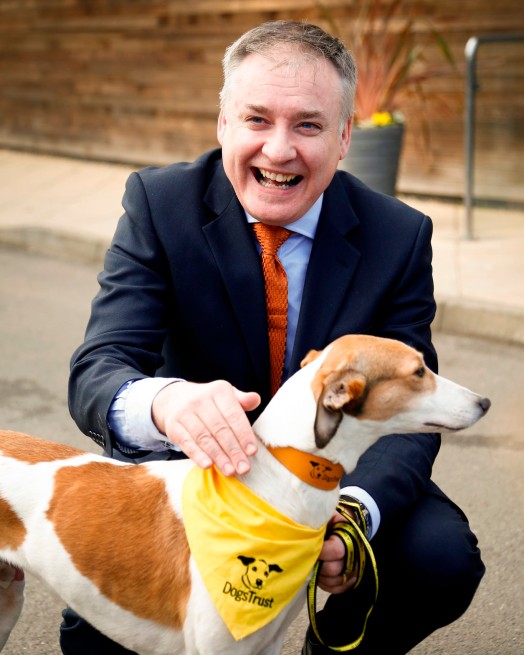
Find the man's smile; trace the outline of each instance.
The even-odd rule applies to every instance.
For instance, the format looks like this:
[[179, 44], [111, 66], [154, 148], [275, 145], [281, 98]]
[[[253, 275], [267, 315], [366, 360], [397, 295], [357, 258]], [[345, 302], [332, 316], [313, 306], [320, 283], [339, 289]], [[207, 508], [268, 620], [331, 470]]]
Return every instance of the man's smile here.
[[259, 184], [267, 188], [274, 188], [287, 189], [298, 184], [303, 178], [301, 175], [278, 173], [259, 168], [252, 168], [254, 175]]

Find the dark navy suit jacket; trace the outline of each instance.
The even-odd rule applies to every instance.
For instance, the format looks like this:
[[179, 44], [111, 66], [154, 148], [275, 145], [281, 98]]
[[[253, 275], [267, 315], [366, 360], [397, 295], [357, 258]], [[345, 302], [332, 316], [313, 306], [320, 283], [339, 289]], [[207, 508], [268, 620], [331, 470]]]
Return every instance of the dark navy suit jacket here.
[[[116, 392], [126, 380], [158, 375], [174, 376], [198, 382], [226, 379], [241, 390], [260, 392], [263, 408], [269, 400], [269, 364], [263, 279], [254, 237], [222, 165], [219, 148], [205, 154], [193, 163], [146, 169], [129, 176], [123, 201], [124, 210], [99, 279], [101, 288], [94, 302], [84, 342], [73, 355], [69, 397], [71, 414], [82, 430], [111, 452], [111, 436], [106, 420], [108, 409]], [[363, 333], [400, 339], [422, 351], [429, 366], [436, 370], [436, 357], [431, 341], [430, 325], [435, 315], [430, 246], [432, 227], [430, 219], [395, 199], [374, 192], [347, 173], [338, 171], [326, 192], [308, 268], [291, 365], [292, 373], [310, 348], [321, 349], [332, 340], [347, 333]], [[384, 522], [394, 519], [427, 491], [431, 468], [440, 444], [438, 435], [384, 437], [363, 456], [356, 470], [343, 481], [363, 487], [376, 499]]]

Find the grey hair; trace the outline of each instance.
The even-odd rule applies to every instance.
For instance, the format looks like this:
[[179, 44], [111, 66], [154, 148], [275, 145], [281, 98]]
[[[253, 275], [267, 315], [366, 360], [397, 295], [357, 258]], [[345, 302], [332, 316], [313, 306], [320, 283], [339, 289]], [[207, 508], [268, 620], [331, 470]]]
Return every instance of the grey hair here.
[[347, 49], [340, 39], [329, 34], [319, 27], [315, 25], [303, 22], [281, 20], [266, 22], [245, 33], [227, 48], [222, 62], [223, 68], [224, 82], [220, 94], [220, 105], [223, 110], [230, 96], [234, 73], [245, 58], [251, 54], [267, 54], [270, 50], [283, 45], [289, 45], [297, 47], [305, 56], [322, 57], [330, 61], [337, 71], [341, 80], [341, 126], [353, 115], [357, 75], [356, 65], [353, 56]]

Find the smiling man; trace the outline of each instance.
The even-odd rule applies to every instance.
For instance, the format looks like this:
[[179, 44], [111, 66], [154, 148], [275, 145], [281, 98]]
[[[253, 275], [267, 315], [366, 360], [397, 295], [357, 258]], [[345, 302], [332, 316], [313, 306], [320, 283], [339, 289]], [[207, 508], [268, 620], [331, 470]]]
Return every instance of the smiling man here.
[[[431, 262], [431, 219], [392, 198], [377, 193], [336, 167], [350, 146], [356, 74], [353, 58], [341, 42], [314, 25], [283, 21], [266, 23], [246, 33], [226, 50], [217, 135], [221, 146], [193, 162], [145, 169], [129, 177], [123, 201], [124, 211], [105, 261], [84, 342], [73, 355], [69, 394], [70, 410], [79, 427], [114, 457], [135, 461], [189, 457], [202, 467], [216, 466], [227, 476], [246, 473], [258, 445], [250, 425], [270, 399], [270, 349], [264, 278], [257, 236], [262, 226], [285, 226], [287, 231], [277, 253], [286, 275], [287, 299], [282, 380], [295, 372], [309, 349], [319, 349], [345, 333], [362, 333], [399, 339], [422, 351], [430, 368], [438, 366], [429, 328], [435, 314]], [[405, 654], [434, 630], [456, 619], [467, 609], [485, 570], [464, 513], [429, 479], [440, 442], [437, 434], [421, 436], [385, 436], [363, 455], [355, 471], [343, 479], [342, 493], [359, 502], [377, 561], [380, 579], [378, 600], [356, 654]], [[346, 644], [352, 614], [362, 610], [354, 588], [357, 572], [344, 572], [344, 546], [335, 534], [322, 546], [320, 586], [331, 594], [317, 622], [328, 643]], [[64, 654], [129, 653], [97, 632], [71, 610], [66, 610], [60, 635]], [[302, 653], [331, 653], [308, 634]]]
[[312, 57], [310, 52], [301, 53], [282, 44], [269, 52], [248, 55], [231, 73], [231, 79], [222, 94], [222, 106], [218, 122], [218, 139], [222, 146], [224, 169], [242, 206], [250, 215], [263, 222], [283, 226], [291, 224], [303, 216], [312, 206], [331, 182], [339, 161], [345, 156], [349, 146], [352, 116], [343, 111], [341, 76], [329, 60]]

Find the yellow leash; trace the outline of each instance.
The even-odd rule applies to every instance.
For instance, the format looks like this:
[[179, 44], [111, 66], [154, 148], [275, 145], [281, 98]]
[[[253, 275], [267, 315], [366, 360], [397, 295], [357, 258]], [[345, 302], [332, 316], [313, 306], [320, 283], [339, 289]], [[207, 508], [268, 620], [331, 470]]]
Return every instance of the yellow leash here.
[[[320, 636], [316, 620], [317, 581], [322, 562], [316, 562], [308, 588], [308, 610], [310, 623], [315, 636], [319, 643], [333, 651], [340, 652], [346, 652], [354, 649], [361, 643], [365, 633], [368, 619], [374, 607], [378, 593], [378, 573], [375, 558], [370, 544], [360, 527], [365, 525], [365, 520], [359, 505], [345, 499], [340, 499], [337, 510], [347, 522], [339, 522], [334, 525], [331, 532], [341, 538], [345, 546], [346, 551], [344, 576], [352, 572], [356, 562], [358, 566], [358, 575], [354, 590], [362, 583], [366, 569], [370, 572], [369, 576], [372, 587], [372, 598], [369, 609], [366, 610], [364, 621], [359, 636], [350, 643], [342, 646], [328, 646]], [[355, 521], [348, 510], [356, 512], [359, 520]]]

